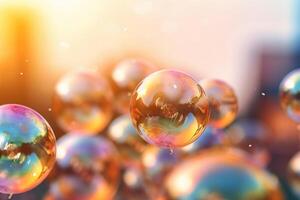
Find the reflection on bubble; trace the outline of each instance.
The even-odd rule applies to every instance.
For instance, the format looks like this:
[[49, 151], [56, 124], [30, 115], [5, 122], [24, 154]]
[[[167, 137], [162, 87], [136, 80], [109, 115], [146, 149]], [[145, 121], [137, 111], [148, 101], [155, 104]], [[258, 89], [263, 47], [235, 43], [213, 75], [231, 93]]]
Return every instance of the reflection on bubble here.
[[53, 167], [55, 162], [56, 147], [55, 144], [55, 136], [51, 128], [44, 118], [36, 112], [29, 108], [20, 105], [12, 104], [9, 104], [0, 106], [0, 192], [8, 194], [25, 192], [35, 187], [45, 179]]
[[252, 164], [246, 158], [244, 154], [239, 151], [232, 149], [218, 149], [205, 151], [179, 164], [169, 175], [166, 179], [165, 185], [167, 190], [173, 199], [186, 200], [210, 199], [251, 200], [282, 200], [283, 198], [282, 194], [279, 188], [278, 182], [275, 177]]
[[121, 115], [112, 122], [109, 127], [108, 132], [109, 137], [114, 141], [120, 146], [125, 145], [129, 147], [138, 152], [142, 152], [146, 145], [145, 146], [146, 143], [141, 138], [132, 124], [131, 120], [129, 116], [130, 115]]
[[181, 72], [173, 70], [162, 70], [149, 75], [140, 83], [133, 93], [130, 106], [131, 118], [140, 135], [149, 143], [162, 147], [172, 148], [173, 147], [181, 147], [189, 144], [193, 142], [201, 135], [204, 130], [209, 118], [209, 108], [208, 101], [202, 88], [189, 76]]
[[103, 130], [109, 122], [112, 116], [112, 108], [111, 104], [112, 100], [112, 90], [107, 81], [96, 72], [91, 70], [77, 70], [66, 75], [60, 80], [56, 86], [55, 94], [53, 104], [54, 111], [56, 115], [58, 123], [65, 131], [77, 131], [83, 133], [89, 133], [94, 134]]
[[209, 99], [210, 108], [211, 110], [210, 125], [216, 128], [224, 128], [233, 122], [233, 121], [236, 117], [238, 109], [238, 103], [237, 98], [233, 89], [226, 83], [222, 81], [213, 79], [205, 79], [200, 81], [200, 85], [204, 90]]
[[128, 113], [129, 111], [129, 106], [131, 94], [140, 81], [143, 79], [152, 72], [154, 71], [154, 66], [153, 66], [149, 63], [143, 60], [139, 59], [125, 59], [118, 63], [112, 72], [112, 79], [115, 92], [116, 99], [115, 108], [119, 113]]
[[90, 136], [74, 134], [68, 134], [58, 140], [58, 151], [57, 162], [59, 167], [64, 173], [52, 184], [50, 194], [57, 199], [86, 199], [90, 200], [95, 199], [112, 199], [116, 191], [118, 185], [120, 170], [118, 153], [113, 144], [104, 138], [99, 136]]
[[280, 85], [280, 98], [281, 104], [283, 108], [287, 113], [290, 118], [296, 122], [300, 122], [300, 74], [300, 70], [298, 69], [289, 73], [283, 80]]

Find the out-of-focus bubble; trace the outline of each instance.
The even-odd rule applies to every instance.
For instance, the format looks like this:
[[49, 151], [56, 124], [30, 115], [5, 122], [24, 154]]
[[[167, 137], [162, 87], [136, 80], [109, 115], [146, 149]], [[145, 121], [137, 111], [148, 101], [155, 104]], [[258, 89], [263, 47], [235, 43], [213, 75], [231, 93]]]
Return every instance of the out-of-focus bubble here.
[[85, 180], [78, 176], [72, 175], [61, 175], [58, 179], [51, 183], [49, 193], [45, 196], [44, 200], [88, 200], [101, 199], [105, 199], [112, 200], [111, 186], [107, 182], [101, 175], [95, 175], [91, 180]]
[[109, 127], [108, 132], [109, 137], [120, 146], [125, 146], [129, 147], [138, 152], [142, 152], [146, 145], [145, 141], [139, 136], [136, 130], [132, 124], [131, 120], [129, 115], [121, 115], [112, 122]]
[[293, 156], [289, 163], [288, 179], [290, 184], [293, 189], [293, 190], [298, 197], [299, 199], [300, 197], [300, 152], [297, 153], [297, 154]]
[[145, 150], [142, 155], [142, 161], [146, 171], [146, 176], [150, 177], [152, 179], [158, 179], [159, 182], [161, 178], [161, 177], [165, 176], [174, 165], [179, 162], [180, 158], [180, 151], [176, 150], [173, 151], [173, 152], [167, 149], [163, 149], [153, 146], [148, 146]]
[[232, 149], [228, 150], [224, 149], [214, 150], [204, 151], [196, 156], [186, 160], [178, 165], [169, 175], [166, 179], [165, 186], [172, 199], [177, 199], [181, 200], [185, 199], [194, 200], [202, 199], [239, 200], [249, 200], [282, 200], [284, 199], [279, 187], [278, 181], [275, 177], [248, 161], [241, 152]]
[[113, 86], [115, 93], [116, 100], [115, 103], [115, 109], [120, 113], [128, 113], [129, 111], [130, 98], [133, 91], [140, 81], [141, 81], [155, 69], [154, 66], [147, 62], [143, 60], [139, 59], [125, 59], [118, 63], [113, 70], [112, 73], [111, 77], [113, 82]]
[[192, 154], [201, 151], [201, 150], [216, 146], [220, 145], [223, 143], [223, 139], [225, 134], [222, 129], [216, 129], [211, 127], [207, 127], [201, 136], [194, 142], [180, 149], [185, 153], [190, 154]]
[[166, 149], [159, 148], [154, 146], [148, 146], [145, 150], [142, 155], [142, 161], [144, 168], [144, 173], [145, 179], [147, 183], [147, 189], [152, 199], [159, 199], [164, 196], [165, 196], [165, 192], [163, 186], [163, 181], [170, 171], [172, 169], [179, 163], [182, 156], [180, 150], [176, 149], [175, 150], [171, 152], [170, 150]]
[[112, 116], [112, 101], [113, 97], [112, 90], [107, 80], [103, 78], [100, 74], [95, 71], [89, 70], [77, 70], [66, 75], [60, 80], [56, 86], [53, 104], [53, 108], [57, 118], [58, 124], [66, 131], [76, 131], [82, 133], [96, 134], [104, 129], [110, 121]]
[[289, 73], [282, 81], [280, 85], [280, 101], [283, 108], [288, 115], [292, 120], [296, 122], [300, 122], [300, 70], [298, 69]]
[[249, 153], [253, 159], [258, 165], [262, 167], [266, 167], [270, 160], [269, 152], [267, 148], [268, 144], [268, 132], [266, 128], [259, 122], [255, 120], [239, 120], [234, 124], [227, 129], [222, 142], [226, 145], [233, 146], [241, 149]]
[[171, 148], [176, 147], [181, 147], [189, 144], [193, 142], [202, 134], [209, 119], [209, 104], [204, 92], [197, 82], [195, 81], [189, 76], [181, 72], [173, 70], [161, 70], [146, 77], [137, 87], [133, 93], [131, 99], [130, 108], [131, 118], [134, 125], [143, 139], [149, 143], [161, 147]]
[[113, 198], [117, 189], [119, 183], [120, 173], [119, 155], [116, 149], [112, 143], [104, 138], [99, 136], [92, 136], [73, 134], [68, 134], [58, 140], [58, 144], [57, 148], [58, 152], [57, 157], [57, 162], [59, 167], [63, 173], [55, 182], [51, 184], [50, 196], [54, 197], [54, 199], [79, 200], [105, 199], [109, 200]]
[[21, 193], [32, 189], [42, 182], [47, 176], [53, 167], [55, 162], [56, 148], [55, 141], [55, 136], [51, 128], [47, 122], [43, 117], [33, 110], [24, 106], [14, 104], [0, 105], [0, 192], [6, 194]]
[[141, 187], [143, 182], [142, 177], [143, 176], [142, 173], [141, 166], [136, 165], [132, 164], [126, 166], [126, 169], [123, 176], [123, 180], [126, 185], [131, 188], [137, 188]]
[[143, 174], [143, 169], [140, 160], [132, 160], [129, 162], [124, 163], [123, 167], [122, 182], [119, 188], [119, 190], [115, 198], [117, 200], [122, 200], [126, 199], [131, 200], [138, 200], [145, 199], [145, 200], [149, 199], [149, 197], [147, 191], [147, 187], [145, 184], [145, 180]]
[[200, 81], [201, 86], [204, 90], [206, 94], [209, 99], [209, 101], [211, 112], [210, 121], [210, 125], [216, 128], [224, 128], [234, 121], [236, 117], [238, 110], [238, 103], [237, 98], [233, 89], [226, 83], [220, 80], [212, 79], [205, 79]]

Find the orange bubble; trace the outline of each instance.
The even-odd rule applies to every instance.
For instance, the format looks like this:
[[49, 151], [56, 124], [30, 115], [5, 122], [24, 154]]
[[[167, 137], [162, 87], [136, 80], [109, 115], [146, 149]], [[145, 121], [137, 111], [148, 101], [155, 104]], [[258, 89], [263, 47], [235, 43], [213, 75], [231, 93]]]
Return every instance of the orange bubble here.
[[143, 139], [149, 143], [155, 145], [168, 148], [185, 146], [193, 142], [202, 134], [209, 119], [209, 104], [204, 92], [197, 82], [188, 75], [179, 71], [171, 70], [162, 70], [151, 74], [144, 79], [137, 87], [133, 93], [131, 99], [130, 108], [131, 118], [134, 125]]
[[130, 98], [133, 91], [140, 81], [141, 81], [148, 75], [152, 72], [154, 71], [154, 66], [147, 62], [143, 60], [139, 59], [125, 59], [117, 64], [113, 71], [111, 76], [113, 83], [116, 98], [115, 99], [115, 109], [120, 113], [128, 113], [129, 111]]
[[55, 90], [55, 94], [53, 104], [54, 111], [57, 117], [57, 121], [61, 128], [68, 132], [73, 131], [95, 134], [103, 130], [111, 120], [112, 114], [112, 101], [113, 97], [112, 90], [107, 81], [95, 71], [89, 70], [78, 70], [70, 73], [64, 76], [58, 83]]
[[204, 90], [209, 99], [209, 101], [211, 112], [210, 121], [210, 125], [216, 128], [224, 128], [234, 121], [236, 117], [238, 110], [238, 103], [237, 98], [233, 89], [226, 83], [222, 81], [213, 79], [205, 79], [200, 81], [200, 85]]

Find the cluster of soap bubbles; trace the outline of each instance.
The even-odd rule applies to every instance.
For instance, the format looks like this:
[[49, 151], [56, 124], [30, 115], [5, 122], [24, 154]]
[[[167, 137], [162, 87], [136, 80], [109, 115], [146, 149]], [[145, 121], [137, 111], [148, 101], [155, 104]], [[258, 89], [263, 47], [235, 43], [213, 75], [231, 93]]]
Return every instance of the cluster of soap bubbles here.
[[[229, 199], [233, 200], [246, 199], [262, 199], [279, 200], [283, 199], [277, 179], [265, 170], [268, 160], [268, 155], [264, 147], [265, 138], [259, 134], [253, 136], [250, 132], [259, 132], [261, 127], [255, 123], [249, 125], [240, 123], [226, 128], [234, 122], [238, 112], [238, 100], [233, 88], [224, 81], [216, 79], [205, 79], [197, 80], [187, 73], [173, 69], [158, 70], [159, 68], [142, 59], [125, 59], [115, 64], [108, 75], [100, 71], [88, 69], [76, 70], [65, 75], [59, 80], [54, 90], [53, 109], [57, 123], [65, 134], [56, 141], [53, 131], [45, 120], [33, 110], [19, 105], [5, 105], [0, 107], [0, 192], [10, 194], [28, 191], [43, 181], [52, 169], [56, 159], [56, 164], [49, 180], [49, 190], [43, 200], [53, 200], [134, 199]], [[287, 89], [282, 96], [288, 110], [298, 107], [295, 102], [291, 108], [289, 102], [293, 101], [293, 97]], [[249, 142], [261, 145], [248, 151]]]

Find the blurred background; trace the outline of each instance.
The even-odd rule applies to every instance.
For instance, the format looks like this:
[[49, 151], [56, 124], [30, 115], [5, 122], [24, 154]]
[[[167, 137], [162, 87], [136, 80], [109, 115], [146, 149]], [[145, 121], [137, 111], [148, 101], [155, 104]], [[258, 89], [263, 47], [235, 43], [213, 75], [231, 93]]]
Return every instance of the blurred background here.
[[[187, 0], [183, 1], [165, 0], [91, 0], [87, 1], [71, 0], [0, 0], [0, 104], [15, 103], [26, 105], [36, 110], [44, 116], [53, 128], [58, 138], [66, 133], [58, 126], [52, 111], [52, 103], [55, 85], [64, 74], [75, 69], [88, 68], [106, 71], [124, 58], [140, 58], [148, 61], [161, 68], [171, 68], [180, 69], [193, 75], [195, 79], [208, 78], [216, 78], [224, 80], [234, 88], [239, 100], [239, 114], [235, 122], [223, 132], [224, 138], [221, 146], [229, 146], [240, 149], [263, 160], [260, 167], [272, 174], [279, 180], [279, 187], [282, 192], [282, 197], [269, 197], [260, 199], [300, 199], [300, 174], [290, 174], [289, 161], [300, 149], [299, 126], [288, 118], [286, 114], [281, 110], [278, 95], [279, 84], [285, 75], [300, 65], [300, 29], [298, 25], [300, 17], [299, 0], [229, 0], [225, 1], [207, 0]], [[169, 194], [153, 195], [153, 179], [144, 181], [143, 188], [128, 188], [125, 183], [120, 182], [114, 199], [196, 199], [192, 197], [177, 198]], [[25, 194], [15, 195], [12, 199], [44, 199], [52, 183], [58, 176], [54, 174], [35, 189]], [[143, 177], [148, 164], [140, 163], [146, 151], [144, 149], [135, 162], [131, 161], [127, 164], [136, 172], [136, 168], [142, 168], [138, 175], [123, 171], [122, 175], [133, 181], [139, 177]], [[180, 155], [179, 161], [173, 161], [176, 156], [171, 154], [173, 166], [184, 162], [185, 156]], [[208, 200], [223, 199], [216, 196], [209, 196]], [[7, 199], [7, 195], [2, 195], [0, 199]], [[213, 147], [202, 147], [207, 151]], [[107, 128], [101, 134], [106, 136]]]

